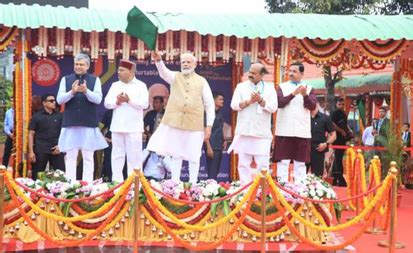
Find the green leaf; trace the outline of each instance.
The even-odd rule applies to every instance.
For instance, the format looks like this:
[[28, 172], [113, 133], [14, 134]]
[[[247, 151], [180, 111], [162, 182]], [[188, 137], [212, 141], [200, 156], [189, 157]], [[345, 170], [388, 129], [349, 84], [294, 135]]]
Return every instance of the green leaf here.
[[218, 206], [219, 203], [216, 202], [211, 204], [210, 212], [212, 217], [216, 217], [217, 210]]
[[335, 202], [333, 206], [334, 206], [334, 207], [336, 218], [338, 222], [339, 223], [340, 223], [342, 215], [343, 208], [343, 204], [339, 203], [340, 202]]
[[229, 200], [224, 200], [223, 202], [222, 200], [223, 212], [225, 216], [229, 215], [230, 211]]

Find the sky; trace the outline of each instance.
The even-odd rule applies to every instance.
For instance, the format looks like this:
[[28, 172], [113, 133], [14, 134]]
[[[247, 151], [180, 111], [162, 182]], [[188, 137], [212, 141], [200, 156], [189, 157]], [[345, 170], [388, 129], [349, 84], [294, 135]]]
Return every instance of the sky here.
[[165, 13], [165, 12], [182, 13], [266, 13], [265, 6], [265, 0], [187, 0], [89, 0], [89, 8], [94, 9], [103, 9], [120, 10], [124, 9], [129, 10], [135, 5], [143, 11], [152, 12], [151, 11]]

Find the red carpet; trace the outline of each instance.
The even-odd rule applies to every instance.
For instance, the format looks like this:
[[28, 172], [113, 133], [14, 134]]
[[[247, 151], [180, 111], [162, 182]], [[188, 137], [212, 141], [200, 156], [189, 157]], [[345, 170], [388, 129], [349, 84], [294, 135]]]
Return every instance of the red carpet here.
[[[398, 209], [398, 217], [396, 225], [396, 241], [405, 243], [406, 248], [404, 249], [395, 250], [398, 252], [404, 252], [408, 253], [413, 252], [413, 190], [402, 189], [402, 198], [400, 207]], [[383, 253], [388, 252], [388, 248], [382, 248], [377, 245], [378, 241], [382, 240], [386, 240], [389, 238], [388, 233], [385, 235], [379, 235], [363, 234], [360, 239], [353, 243], [352, 245], [357, 253]], [[359, 226], [358, 226], [353, 229], [341, 232], [344, 238], [348, 238], [356, 231]], [[339, 193], [340, 197], [345, 195], [345, 188], [334, 188]], [[352, 212], [343, 212], [343, 221], [345, 218], [355, 214]]]

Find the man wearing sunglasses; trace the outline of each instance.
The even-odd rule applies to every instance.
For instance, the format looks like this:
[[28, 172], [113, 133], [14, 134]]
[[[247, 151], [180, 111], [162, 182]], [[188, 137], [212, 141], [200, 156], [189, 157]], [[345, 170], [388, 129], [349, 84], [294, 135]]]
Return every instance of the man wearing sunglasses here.
[[35, 181], [37, 178], [37, 174], [45, 170], [47, 163], [49, 163], [50, 168], [57, 170], [57, 169], [65, 171], [64, 155], [60, 151], [57, 145], [62, 125], [62, 113], [56, 111], [56, 103], [55, 96], [50, 94], [46, 94], [42, 96], [42, 101], [43, 109], [33, 115], [29, 125], [29, 143], [28, 147], [29, 151], [29, 160], [34, 164], [32, 170], [32, 177]]

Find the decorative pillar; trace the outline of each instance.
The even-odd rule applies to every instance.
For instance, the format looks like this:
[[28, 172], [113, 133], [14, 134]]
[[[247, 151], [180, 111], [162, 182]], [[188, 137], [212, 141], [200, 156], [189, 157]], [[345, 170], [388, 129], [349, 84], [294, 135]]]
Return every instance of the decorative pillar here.
[[401, 114], [402, 108], [402, 91], [403, 93], [402, 84], [402, 78], [403, 72], [407, 69], [408, 65], [408, 59], [396, 59], [395, 70], [393, 76], [390, 89], [391, 89], [390, 106], [391, 118], [391, 122], [393, 122], [395, 128], [397, 133], [400, 133], [401, 125], [402, 124], [401, 120], [402, 112]]
[[15, 53], [16, 60], [15, 73], [14, 96], [15, 100], [14, 107], [15, 116], [14, 143], [15, 152], [14, 161], [14, 176], [18, 177], [22, 176], [25, 177], [29, 176], [30, 162], [29, 164], [26, 158], [28, 141], [28, 127], [31, 116], [31, 100], [32, 94], [31, 89], [32, 85], [31, 78], [31, 64], [27, 56], [27, 52], [29, 51], [28, 44], [24, 30], [21, 30], [20, 37], [20, 41], [18, 41]]

